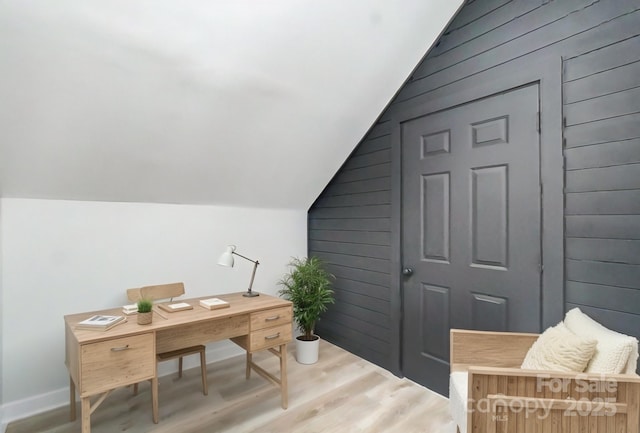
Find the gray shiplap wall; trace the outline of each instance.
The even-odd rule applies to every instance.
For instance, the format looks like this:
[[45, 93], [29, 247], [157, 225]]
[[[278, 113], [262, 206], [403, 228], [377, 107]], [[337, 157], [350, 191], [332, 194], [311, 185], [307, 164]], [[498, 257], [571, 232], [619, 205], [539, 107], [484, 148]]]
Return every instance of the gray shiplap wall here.
[[309, 254], [323, 258], [337, 278], [335, 285], [337, 302], [318, 324], [318, 333], [327, 339], [392, 371], [397, 371], [399, 356], [395, 321], [399, 314], [391, 310], [400, 283], [391, 278], [391, 264], [400, 262], [392, 253], [391, 215], [398, 203], [392, 203], [391, 165], [391, 133], [398, 115], [426, 105], [446, 106], [450, 95], [462, 95], [483, 85], [482, 79], [497, 68], [530, 57], [555, 56], [563, 58], [563, 109], [565, 120], [565, 274], [565, 302], [566, 310], [576, 305], [606, 325], [640, 337], [640, 135], [640, 0], [478, 0], [467, 2], [391, 102], [309, 211]]
[[390, 306], [391, 208], [391, 143], [388, 122], [383, 122], [371, 130], [320, 197], [309, 212], [309, 255], [319, 256], [327, 265], [328, 270], [336, 276], [335, 289], [336, 302], [318, 324], [318, 333], [327, 339], [379, 365], [389, 368], [389, 357], [391, 337]]
[[565, 122], [566, 194], [566, 251], [566, 274], [565, 297], [568, 308], [577, 307], [624, 332], [636, 335], [640, 334], [640, 128], [640, 36], [634, 35], [611, 44], [601, 49], [568, 57], [564, 60], [563, 98]]

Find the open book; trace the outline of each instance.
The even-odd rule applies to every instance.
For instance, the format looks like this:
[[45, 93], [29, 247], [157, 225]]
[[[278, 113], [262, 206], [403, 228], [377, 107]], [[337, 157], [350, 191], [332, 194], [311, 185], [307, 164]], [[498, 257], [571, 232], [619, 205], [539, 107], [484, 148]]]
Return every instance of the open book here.
[[80, 322], [76, 324], [76, 329], [83, 329], [100, 330], [105, 331], [122, 322], [126, 321], [125, 316], [96, 315], [91, 317]]

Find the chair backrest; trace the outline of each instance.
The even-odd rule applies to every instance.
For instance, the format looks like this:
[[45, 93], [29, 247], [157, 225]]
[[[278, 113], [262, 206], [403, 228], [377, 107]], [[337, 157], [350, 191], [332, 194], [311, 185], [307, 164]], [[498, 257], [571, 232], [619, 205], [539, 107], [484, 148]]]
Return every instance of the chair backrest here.
[[173, 283], [160, 285], [148, 286], [137, 288], [127, 289], [127, 297], [129, 301], [136, 302], [142, 298], [156, 300], [163, 299], [167, 299], [180, 296], [185, 294], [184, 283], [181, 282], [177, 283]]

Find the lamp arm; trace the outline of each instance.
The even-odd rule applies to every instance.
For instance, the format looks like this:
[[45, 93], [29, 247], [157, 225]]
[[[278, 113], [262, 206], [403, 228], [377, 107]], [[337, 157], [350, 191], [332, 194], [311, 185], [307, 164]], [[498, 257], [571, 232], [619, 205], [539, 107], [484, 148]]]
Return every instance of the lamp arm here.
[[232, 254], [236, 255], [249, 261], [257, 265], [259, 263], [256, 259], [255, 261], [238, 253], [234, 251], [233, 250]]
[[[235, 246], [229, 246], [227, 252], [224, 254], [229, 254], [238, 256], [254, 264], [250, 282], [247, 292], [242, 295], [248, 297], [258, 297], [260, 293], [252, 292], [252, 288], [254, 281], [258, 265], [260, 264], [258, 260], [253, 260], [236, 252], [235, 251]], [[231, 260], [230, 265], [233, 266], [233, 258], [230, 256]], [[226, 259], [224, 263], [226, 265]]]

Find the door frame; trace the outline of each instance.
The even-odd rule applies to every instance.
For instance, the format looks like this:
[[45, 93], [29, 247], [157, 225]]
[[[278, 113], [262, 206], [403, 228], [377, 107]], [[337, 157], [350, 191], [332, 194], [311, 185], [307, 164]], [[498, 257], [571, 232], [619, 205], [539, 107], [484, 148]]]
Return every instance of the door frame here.
[[562, 117], [562, 60], [560, 56], [541, 53], [533, 53], [419, 96], [397, 108], [391, 106], [388, 114], [391, 127], [391, 276], [390, 299], [391, 335], [398, 338], [392, 338], [390, 366], [393, 373], [403, 377], [402, 356], [403, 284], [401, 270], [403, 264], [401, 234], [402, 216], [402, 186], [401, 124], [406, 121], [463, 105], [523, 86], [534, 84], [539, 85], [540, 135], [541, 230], [541, 259], [542, 263], [541, 292], [541, 323], [543, 329], [559, 322], [564, 314], [564, 163]]

